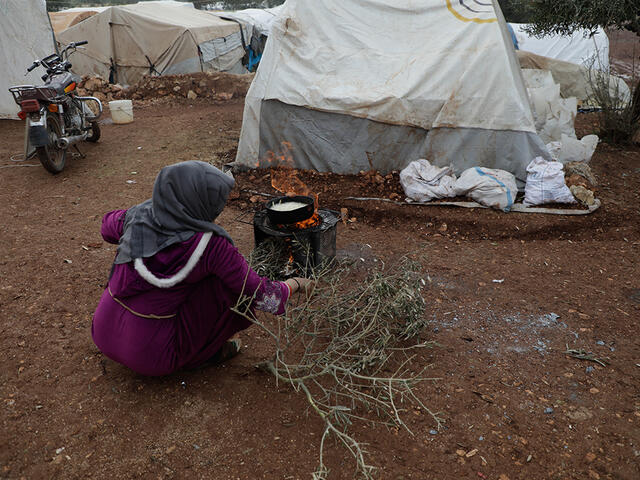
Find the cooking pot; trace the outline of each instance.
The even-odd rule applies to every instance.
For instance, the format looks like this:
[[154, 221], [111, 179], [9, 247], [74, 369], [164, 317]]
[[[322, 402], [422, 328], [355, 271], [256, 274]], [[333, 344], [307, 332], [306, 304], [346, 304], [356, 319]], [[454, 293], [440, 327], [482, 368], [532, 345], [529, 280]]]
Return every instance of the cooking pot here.
[[[314, 198], [310, 196], [283, 196], [273, 198], [266, 203], [267, 216], [270, 222], [274, 225], [290, 225], [310, 218], [314, 213], [315, 208], [314, 203]], [[273, 209], [274, 204], [285, 203], [287, 202], [297, 202], [302, 203], [305, 205], [291, 210], [282, 211]]]

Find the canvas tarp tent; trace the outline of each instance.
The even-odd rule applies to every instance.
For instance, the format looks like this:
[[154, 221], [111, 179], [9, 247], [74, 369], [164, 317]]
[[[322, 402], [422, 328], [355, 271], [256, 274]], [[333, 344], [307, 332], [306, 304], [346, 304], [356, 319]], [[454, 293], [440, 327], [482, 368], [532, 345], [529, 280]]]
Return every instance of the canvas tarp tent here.
[[10, 86], [41, 83], [40, 76], [44, 72], [38, 68], [25, 76], [26, 70], [34, 60], [40, 59], [55, 52], [55, 43], [53, 33], [46, 10], [45, 0], [1, 0], [0, 6], [0, 66], [0, 118], [10, 118], [17, 119], [18, 108], [8, 90]]
[[609, 40], [604, 30], [600, 27], [593, 33], [584, 29], [577, 30], [570, 35], [550, 34], [538, 38], [529, 34], [525, 30], [528, 24], [521, 24], [511, 23], [517, 40], [519, 49], [546, 57], [609, 71]]
[[98, 13], [96, 10], [86, 10], [84, 11], [77, 11], [69, 12], [71, 11], [50, 12], [49, 14], [52, 26], [55, 33], [58, 33]]
[[88, 40], [86, 48], [75, 53], [72, 60], [74, 72], [83, 75], [97, 75], [123, 85], [135, 84], [144, 74], [161, 75], [188, 73], [213, 70], [244, 73], [241, 60], [245, 53], [242, 43], [239, 23], [226, 21], [203, 11], [169, 4], [147, 2], [138, 4], [111, 7], [60, 33], [57, 40], [65, 44], [73, 41]]
[[392, 3], [385, 0], [320, 0], [313, 2], [288, 0], [274, 22], [260, 66], [246, 98], [236, 166], [255, 166], [271, 151], [278, 151], [282, 141], [290, 142], [296, 167], [341, 173], [355, 173], [373, 168], [383, 172], [402, 169], [412, 160], [425, 157], [437, 166], [452, 165], [457, 173], [471, 166], [484, 166], [511, 171], [521, 181], [526, 180], [526, 165], [537, 156], [550, 157], [545, 146], [536, 133], [532, 111], [514, 49], [498, 6], [474, 2], [475, 13], [449, 0], [397, 0]]

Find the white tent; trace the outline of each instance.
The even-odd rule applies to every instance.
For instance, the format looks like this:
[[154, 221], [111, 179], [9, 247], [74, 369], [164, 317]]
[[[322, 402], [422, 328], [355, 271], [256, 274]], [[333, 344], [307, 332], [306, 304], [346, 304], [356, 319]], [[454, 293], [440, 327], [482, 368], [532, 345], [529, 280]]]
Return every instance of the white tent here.
[[75, 41], [88, 40], [89, 44], [82, 50], [78, 50], [72, 57], [73, 71], [82, 75], [97, 75], [123, 85], [133, 85], [146, 74], [157, 75], [188, 73], [213, 70], [240, 73], [246, 72], [240, 61], [245, 54], [240, 33], [240, 25], [233, 21], [225, 21], [204, 11], [183, 7], [188, 4], [177, 2], [144, 2], [138, 4], [113, 6], [65, 30], [58, 35], [58, 40], [65, 44]]
[[271, 27], [276, 17], [282, 9], [282, 5], [270, 8], [262, 9], [255, 8], [226, 12], [222, 11], [210, 12], [216, 15], [228, 18], [232, 18], [251, 25], [256, 33], [260, 35], [269, 36]]
[[542, 56], [608, 71], [609, 67], [609, 40], [603, 28], [598, 28], [593, 34], [587, 30], [577, 30], [570, 35], [550, 34], [539, 38], [530, 35], [524, 31], [528, 24], [511, 24], [518, 43], [518, 49]]
[[313, 2], [288, 0], [274, 22], [260, 66], [246, 98], [241, 135], [236, 162], [240, 166], [257, 166], [269, 151], [278, 151], [282, 142], [290, 142], [295, 164], [299, 168], [348, 173], [374, 168], [383, 172], [402, 169], [412, 160], [426, 158], [436, 165], [453, 165], [456, 174], [471, 166], [484, 166], [511, 171], [521, 181], [526, 180], [526, 165], [537, 156], [550, 157], [545, 146], [536, 133], [533, 115], [512, 42], [497, 3], [473, 2], [473, 6], [448, 0], [318, 0]]
[[26, 70], [33, 62], [55, 52], [55, 43], [52, 29], [46, 10], [45, 0], [1, 0], [0, 5], [0, 66], [0, 118], [10, 118], [17, 119], [18, 108], [8, 90], [10, 86], [41, 83], [40, 76], [44, 73], [41, 69], [37, 69], [26, 75]]

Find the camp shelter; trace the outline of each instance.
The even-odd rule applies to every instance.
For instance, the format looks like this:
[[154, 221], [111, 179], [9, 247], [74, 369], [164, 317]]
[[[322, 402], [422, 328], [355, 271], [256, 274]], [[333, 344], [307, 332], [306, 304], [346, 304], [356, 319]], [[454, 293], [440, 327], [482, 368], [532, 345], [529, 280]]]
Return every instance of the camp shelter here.
[[605, 31], [600, 27], [593, 32], [583, 29], [578, 29], [570, 34], [549, 34], [538, 37], [529, 34], [526, 30], [529, 24], [510, 23], [514, 31], [519, 50], [530, 52], [541, 56], [607, 71], [609, 70], [609, 40]]
[[146, 2], [132, 5], [113, 6], [60, 33], [58, 37], [59, 42], [66, 44], [73, 41], [86, 40], [90, 43], [82, 50], [78, 50], [72, 58], [73, 70], [81, 75], [97, 75], [114, 83], [129, 85], [136, 83], [145, 74], [162, 75], [199, 72], [212, 70], [239, 73], [245, 72], [241, 60], [245, 53], [238, 23], [224, 20], [203, 11], [162, 2]]
[[609, 84], [610, 96], [631, 101], [631, 93], [628, 86], [622, 78], [606, 72], [602, 72], [597, 69], [590, 69], [582, 65], [539, 55], [521, 50], [516, 53], [522, 69], [529, 69], [546, 70], [551, 72], [554, 81], [560, 85], [560, 92], [563, 98], [576, 97], [581, 105], [598, 106], [593, 104], [591, 84], [605, 79]]
[[282, 5], [264, 9], [253, 8], [228, 12], [224, 11], [212, 11], [211, 13], [221, 18], [233, 20], [242, 24], [251, 32], [245, 39], [244, 38], [249, 56], [247, 63], [247, 67], [251, 72], [258, 65], [266, 44], [272, 24], [277, 15], [282, 8]]
[[283, 142], [289, 142], [296, 167], [341, 173], [353, 173], [373, 169], [383, 172], [401, 169], [414, 160], [425, 157], [437, 166], [452, 165], [456, 174], [473, 165], [509, 170], [521, 181], [526, 180], [526, 165], [537, 156], [549, 157], [546, 147], [536, 133], [533, 115], [513, 45], [497, 3], [477, 2], [454, 3], [449, 0], [372, 0], [365, 2], [358, 0], [288, 0], [273, 25], [260, 66], [246, 98], [236, 166], [261, 166], [269, 151], [278, 152]]
[[58, 33], [98, 13], [97, 11], [88, 9], [83, 11], [70, 11], [50, 12], [49, 14], [52, 26], [55, 33]]
[[251, 25], [256, 33], [260, 35], [268, 36], [270, 31], [271, 26], [276, 17], [282, 9], [282, 5], [280, 5], [275, 7], [262, 9], [256, 8], [252, 8], [227, 12], [218, 11], [213, 13], [220, 16], [236, 19]]
[[17, 119], [18, 108], [8, 90], [10, 86], [41, 83], [40, 76], [45, 72], [41, 69], [37, 69], [26, 75], [26, 69], [36, 60], [56, 52], [53, 31], [47, 14], [45, 0], [2, 0], [0, 6], [0, 66], [0, 118], [10, 118]]

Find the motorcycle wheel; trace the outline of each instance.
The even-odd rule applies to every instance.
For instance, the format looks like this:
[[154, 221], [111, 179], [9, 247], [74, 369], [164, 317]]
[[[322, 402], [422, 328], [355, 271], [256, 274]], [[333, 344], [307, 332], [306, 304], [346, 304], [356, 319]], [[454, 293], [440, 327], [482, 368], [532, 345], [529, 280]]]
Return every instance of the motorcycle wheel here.
[[47, 118], [47, 131], [49, 139], [48, 145], [41, 147], [37, 147], [36, 150], [39, 160], [46, 170], [53, 174], [57, 174], [61, 172], [65, 166], [66, 156], [66, 149], [61, 149], [57, 147], [57, 141], [62, 135], [62, 130], [57, 116], [48, 113]]
[[91, 124], [91, 134], [88, 136], [86, 140], [94, 143], [98, 141], [101, 135], [101, 133], [99, 125], [97, 121], [92, 121]]

